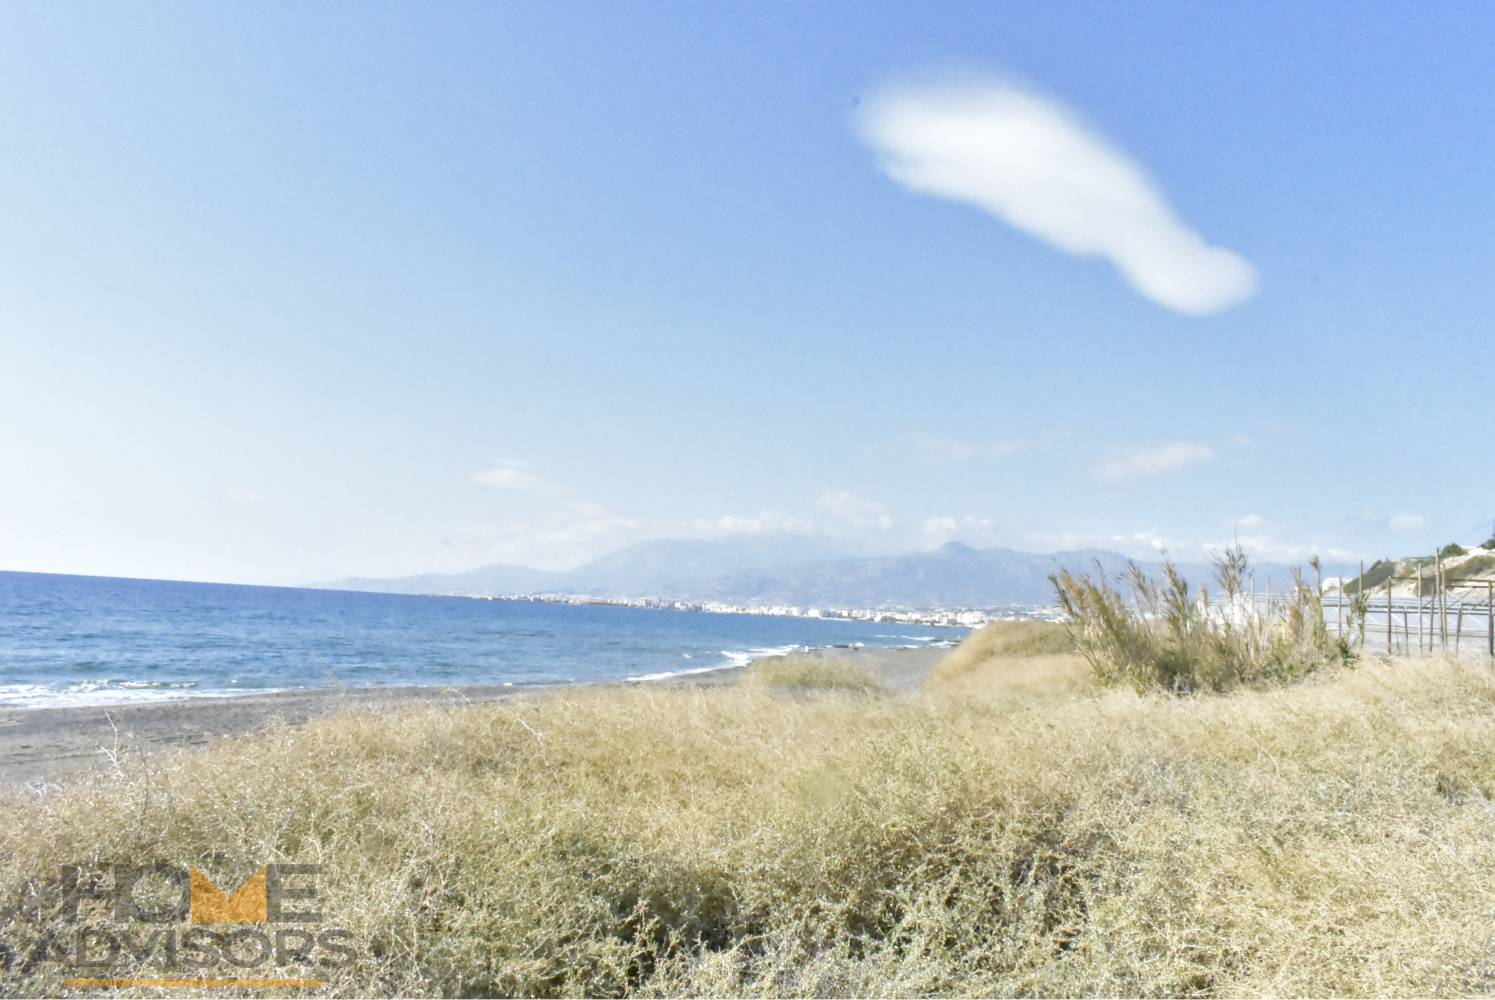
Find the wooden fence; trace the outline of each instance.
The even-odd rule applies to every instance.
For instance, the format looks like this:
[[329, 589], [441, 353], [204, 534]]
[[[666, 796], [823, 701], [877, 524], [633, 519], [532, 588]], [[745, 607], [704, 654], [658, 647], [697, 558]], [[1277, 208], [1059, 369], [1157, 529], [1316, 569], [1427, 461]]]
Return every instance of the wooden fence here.
[[1366, 593], [1362, 619], [1357, 613], [1356, 599], [1330, 593], [1323, 598], [1325, 620], [1332, 634], [1349, 637], [1366, 651], [1401, 655], [1482, 653], [1495, 659], [1495, 581], [1479, 581], [1483, 596], [1473, 601], [1443, 591], [1422, 597], [1395, 596], [1389, 581], [1380, 594]]

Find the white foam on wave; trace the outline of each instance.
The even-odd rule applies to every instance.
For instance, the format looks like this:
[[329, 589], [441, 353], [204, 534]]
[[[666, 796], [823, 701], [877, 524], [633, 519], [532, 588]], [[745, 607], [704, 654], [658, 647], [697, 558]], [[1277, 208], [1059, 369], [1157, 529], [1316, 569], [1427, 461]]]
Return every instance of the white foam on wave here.
[[745, 667], [755, 660], [775, 656], [783, 656], [794, 652], [805, 651], [808, 647], [792, 644], [775, 647], [757, 647], [742, 651], [725, 650], [719, 651], [727, 662], [720, 666], [727, 667]]
[[19, 707], [53, 692], [43, 685], [25, 684], [11, 684], [9, 685], [0, 685], [0, 706], [11, 707]]
[[723, 650], [719, 651], [724, 661], [712, 665], [672, 671], [663, 671], [646, 674], [629, 676], [625, 679], [632, 682], [665, 680], [682, 676], [700, 674], [747, 666], [755, 660], [807, 650], [809, 647], [801, 645], [785, 645], [774, 647], [757, 647], [746, 650]]
[[278, 689], [203, 690], [194, 682], [157, 682], [138, 680], [84, 680], [61, 687], [38, 684], [16, 684], [0, 685], [0, 708], [92, 707], [176, 701], [193, 698], [230, 696], [269, 693]]
[[630, 682], [651, 682], [691, 675], [709, 673], [730, 668], [730, 663], [673, 671], [665, 671], [629, 676], [624, 679]]

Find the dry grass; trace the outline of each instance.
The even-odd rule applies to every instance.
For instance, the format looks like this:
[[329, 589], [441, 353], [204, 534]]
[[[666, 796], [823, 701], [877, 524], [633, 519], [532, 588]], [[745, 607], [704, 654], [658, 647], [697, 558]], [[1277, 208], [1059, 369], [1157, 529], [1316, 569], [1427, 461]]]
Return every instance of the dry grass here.
[[991, 622], [975, 631], [938, 665], [937, 671], [949, 675], [961, 672], [970, 667], [996, 657], [1027, 657], [1076, 653], [1075, 645], [1066, 625], [1056, 622], [1025, 620]]
[[983, 700], [995, 707], [1012, 709], [1035, 706], [1039, 703], [1072, 698], [1085, 692], [1089, 688], [1090, 666], [1077, 651], [1065, 624], [1039, 621], [995, 621], [973, 632], [966, 640], [935, 666], [925, 688], [933, 696], [955, 695]]
[[[993, 680], [993, 697], [866, 698], [834, 690], [788, 700], [766, 685], [568, 691], [486, 707], [343, 715], [76, 783], [46, 797], [10, 800], [0, 838], [0, 883], [11, 897], [30, 885], [45, 908], [59, 865], [96, 858], [212, 864], [245, 874], [267, 860], [323, 862], [326, 921], [352, 930], [361, 955], [324, 988], [335, 994], [1174, 995], [1489, 995], [1495, 988], [1495, 678], [1487, 667], [1437, 661], [1372, 663], [1271, 690], [1176, 698], [1117, 689], [1051, 697], [1024, 707], [1002, 694], [1000, 657], [961, 669], [953, 681]], [[10, 972], [0, 991], [32, 995], [61, 989], [57, 968]], [[24, 906], [0, 928], [6, 941], [38, 930], [47, 920]]]
[[873, 676], [847, 659], [809, 654], [802, 654], [763, 659], [751, 664], [742, 681], [747, 685], [802, 693], [832, 691], [869, 695], [881, 692], [882, 687]]

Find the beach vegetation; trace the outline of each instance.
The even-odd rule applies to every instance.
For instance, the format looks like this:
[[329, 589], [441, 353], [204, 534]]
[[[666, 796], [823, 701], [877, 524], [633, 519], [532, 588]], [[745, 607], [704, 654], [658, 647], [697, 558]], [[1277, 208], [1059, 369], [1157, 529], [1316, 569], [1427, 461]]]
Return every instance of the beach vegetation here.
[[1325, 666], [1346, 662], [1350, 650], [1325, 627], [1320, 594], [1297, 573], [1289, 590], [1275, 596], [1265, 612], [1241, 598], [1250, 563], [1237, 545], [1215, 556], [1216, 579], [1226, 601], [1212, 607], [1207, 589], [1194, 589], [1171, 561], [1163, 561], [1161, 578], [1155, 579], [1133, 562], [1114, 584], [1097, 564], [1094, 574], [1077, 574], [1063, 568], [1050, 576], [1060, 604], [1066, 613], [1072, 640], [1101, 683], [1180, 694], [1291, 682]]
[[871, 674], [846, 658], [808, 654], [793, 655], [767, 658], [754, 662], [746, 671], [743, 682], [751, 686], [802, 693], [817, 692], [837, 692], [870, 695], [881, 691], [881, 685]]
[[962, 665], [984, 661], [988, 659], [1050, 655], [1073, 654], [1076, 648], [1069, 630], [1063, 622], [1039, 620], [1000, 620], [990, 622], [975, 630], [954, 650], [940, 662], [937, 669], [941, 672], [958, 671]]
[[1420, 566], [1432, 566], [1436, 560], [1432, 557], [1424, 557], [1420, 559], [1407, 560], [1403, 566], [1395, 560], [1384, 559], [1375, 561], [1364, 573], [1345, 581], [1341, 589], [1346, 596], [1358, 594], [1368, 594], [1381, 587], [1395, 576], [1409, 568], [1414, 569]]
[[1451, 582], [1473, 579], [1486, 576], [1495, 570], [1495, 555], [1488, 555], [1480, 554], [1466, 560], [1448, 569], [1446, 578]]
[[975, 630], [933, 668], [924, 689], [933, 696], [977, 697], [996, 707], [1029, 708], [1042, 701], [1063, 699], [1076, 696], [1090, 687], [1089, 666], [1078, 652], [1065, 624], [1054, 621], [995, 621]]
[[[912, 697], [786, 697], [748, 672], [742, 684], [570, 689], [485, 705], [349, 712], [147, 759], [116, 746], [109, 768], [41, 791], [10, 793], [0, 834], [0, 941], [76, 929], [58, 922], [62, 866], [92, 859], [212, 865], [215, 872], [249, 872], [268, 862], [319, 862], [322, 922], [348, 930], [355, 958], [339, 969], [280, 969], [325, 980], [306, 995], [893, 996], [958, 995], [1315, 996], [1488, 995], [1495, 990], [1490, 919], [1495, 879], [1495, 676], [1487, 666], [1429, 658], [1320, 670], [1299, 682], [1182, 698], [1128, 685], [1096, 686], [1082, 654], [974, 657], [943, 674], [960, 696], [937, 684]], [[61, 993], [63, 967], [17, 961], [3, 973], [7, 996]], [[124, 953], [111, 975], [163, 975], [162, 967]], [[1045, 676], [1058, 690], [1028, 702], [1016, 694]], [[1032, 673], [1021, 662], [1057, 664], [1068, 655], [1076, 668]], [[108, 926], [108, 911], [85, 906], [84, 926]], [[1145, 634], [1138, 643], [1184, 642]]]

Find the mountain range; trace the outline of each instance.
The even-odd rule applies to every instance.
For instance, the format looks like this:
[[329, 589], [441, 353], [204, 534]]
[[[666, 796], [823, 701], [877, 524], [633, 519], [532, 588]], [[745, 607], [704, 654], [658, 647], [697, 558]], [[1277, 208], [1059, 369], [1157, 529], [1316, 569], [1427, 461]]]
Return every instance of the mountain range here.
[[[801, 537], [741, 536], [717, 540], [664, 539], [639, 543], [562, 573], [499, 564], [453, 574], [430, 574], [393, 578], [350, 578], [315, 586], [326, 588], [412, 594], [513, 595], [523, 594], [580, 595], [603, 598], [711, 601], [740, 605], [890, 609], [981, 608], [1054, 603], [1048, 575], [1060, 568], [1088, 572], [1098, 564], [1108, 574], [1120, 573], [1132, 560], [1122, 554], [1095, 549], [1036, 554], [1007, 548], [976, 548], [954, 541], [932, 551], [880, 556], [855, 555], [834, 541]], [[1264, 588], [1269, 577], [1278, 588], [1287, 585], [1293, 568], [1279, 564], [1258, 564], [1253, 570]], [[1212, 581], [1212, 567], [1202, 563], [1180, 563], [1179, 568], [1192, 582]], [[1325, 566], [1325, 574], [1351, 571], [1348, 567]], [[1160, 563], [1139, 561], [1150, 572], [1158, 571]]]

